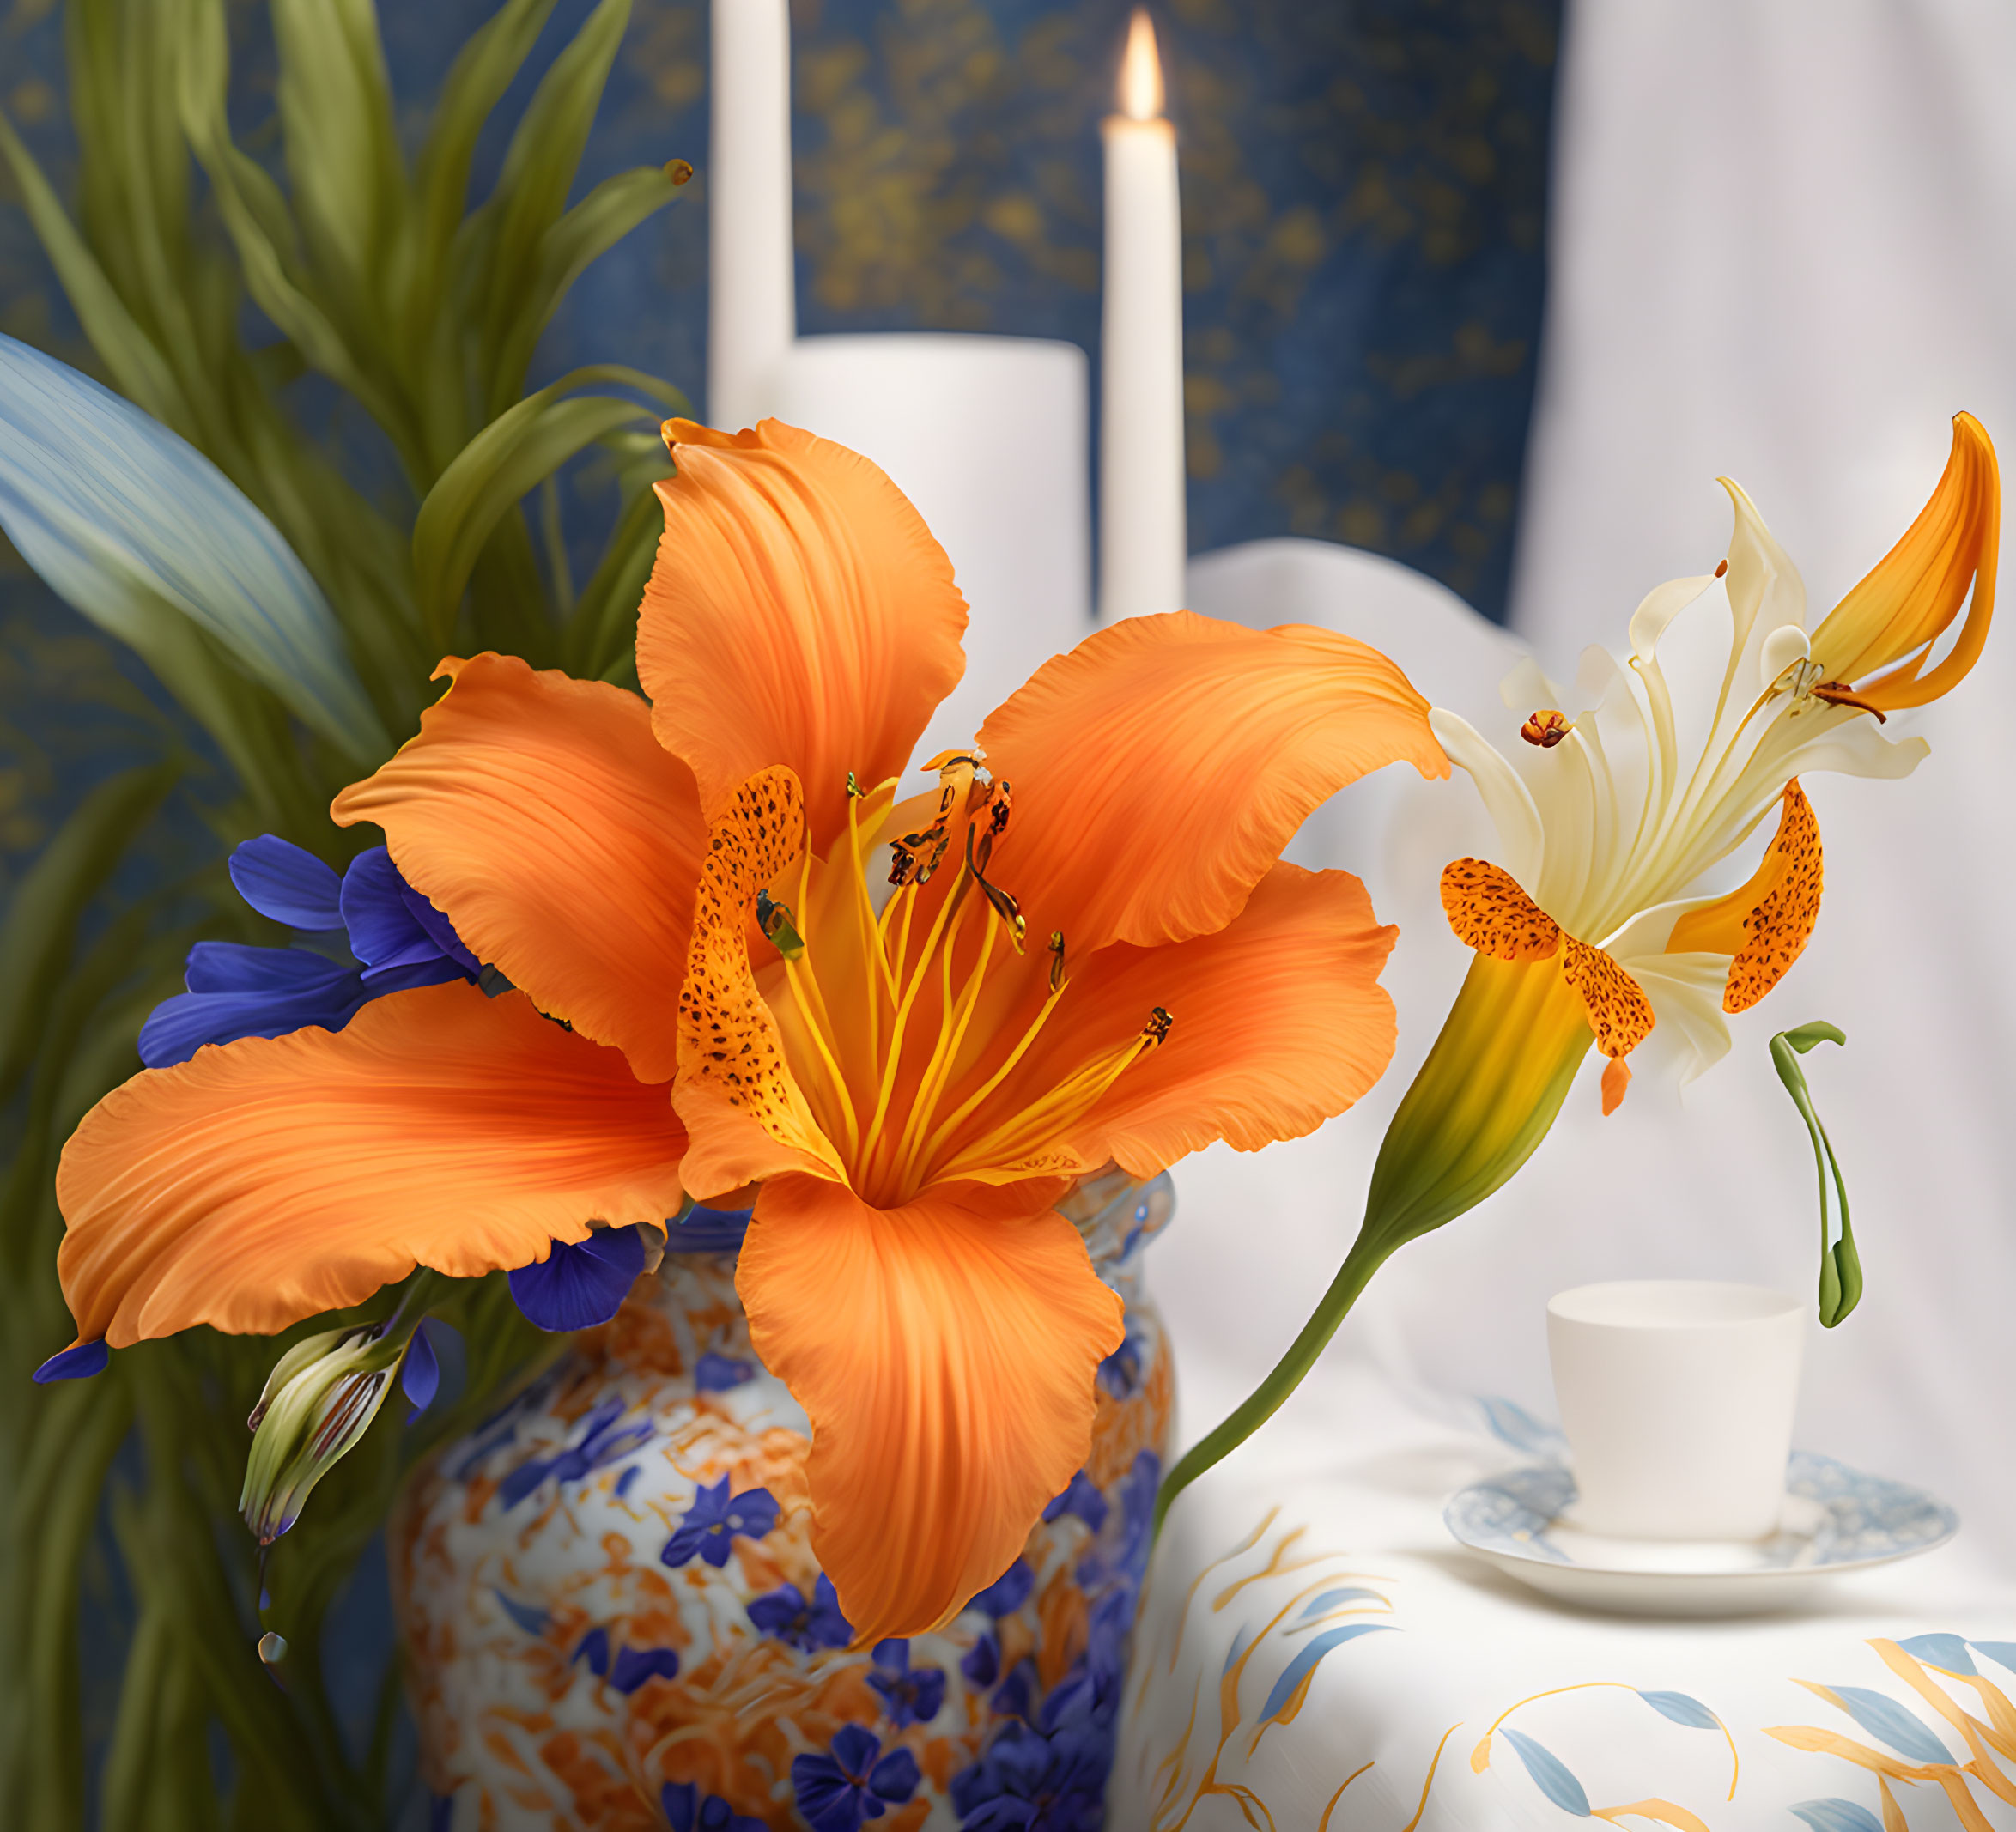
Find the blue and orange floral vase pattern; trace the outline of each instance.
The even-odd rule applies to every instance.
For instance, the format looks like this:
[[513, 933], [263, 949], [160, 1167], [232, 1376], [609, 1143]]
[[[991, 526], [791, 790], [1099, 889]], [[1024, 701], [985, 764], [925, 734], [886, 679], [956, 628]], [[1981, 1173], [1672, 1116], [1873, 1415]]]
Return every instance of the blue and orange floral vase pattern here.
[[420, 1466], [402, 1499], [391, 1536], [394, 1590], [438, 1831], [859, 1832], [1097, 1832], [1174, 1397], [1161, 1319], [1139, 1287], [1143, 1249], [1174, 1208], [1168, 1177], [1136, 1187], [1116, 1174], [1089, 1180], [1062, 1208], [1079, 1225], [1100, 1273], [1126, 1301], [1126, 1343], [1101, 1368], [1090, 1458], [1032, 1532], [1023, 1555], [943, 1631], [859, 1650], [810, 1547], [806, 1416], [754, 1354], [733, 1282], [744, 1217], [700, 1212], [676, 1228], [661, 1272], [641, 1282], [611, 1323], [579, 1336], [565, 1358], [484, 1426]]

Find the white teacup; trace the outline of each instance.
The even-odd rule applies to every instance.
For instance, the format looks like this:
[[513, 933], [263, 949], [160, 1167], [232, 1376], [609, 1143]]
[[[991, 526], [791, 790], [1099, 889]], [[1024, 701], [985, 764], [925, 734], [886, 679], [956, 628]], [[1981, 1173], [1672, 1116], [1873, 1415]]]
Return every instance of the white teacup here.
[[1748, 1540], [1776, 1532], [1786, 1504], [1785, 1477], [1805, 1336], [1806, 1302], [1781, 1293], [1742, 1284], [1689, 1281], [1639, 1281], [1582, 1286], [1557, 1295], [1548, 1304], [1549, 1350], [1563, 1424], [1572, 1453], [1578, 1493], [1570, 1523], [1594, 1534], [1672, 1540]]

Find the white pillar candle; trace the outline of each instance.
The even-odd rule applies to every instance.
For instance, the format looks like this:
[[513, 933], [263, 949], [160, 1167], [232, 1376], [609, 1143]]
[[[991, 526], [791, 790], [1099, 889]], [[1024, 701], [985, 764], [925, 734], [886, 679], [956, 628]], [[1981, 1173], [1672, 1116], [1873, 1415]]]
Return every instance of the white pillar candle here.
[[1162, 118], [1163, 85], [1152, 27], [1145, 10], [1136, 10], [1131, 27], [1120, 83], [1122, 113], [1102, 123], [1105, 170], [1105, 247], [1102, 315], [1099, 604], [1103, 620], [1180, 608], [1187, 555], [1182, 361], [1181, 222], [1175, 140], [1172, 124]]
[[914, 755], [918, 760], [970, 743], [984, 717], [1043, 662], [1090, 634], [1089, 387], [1085, 355], [1077, 345], [1035, 339], [924, 332], [799, 338], [779, 367], [774, 408], [780, 417], [846, 445], [877, 462], [911, 500], [947, 552], [969, 607], [965, 676], [932, 721]]
[[709, 310], [707, 412], [710, 424], [730, 430], [746, 427], [773, 409], [768, 390], [795, 331], [788, 0], [712, 0], [711, 163], [707, 177], [709, 221]]

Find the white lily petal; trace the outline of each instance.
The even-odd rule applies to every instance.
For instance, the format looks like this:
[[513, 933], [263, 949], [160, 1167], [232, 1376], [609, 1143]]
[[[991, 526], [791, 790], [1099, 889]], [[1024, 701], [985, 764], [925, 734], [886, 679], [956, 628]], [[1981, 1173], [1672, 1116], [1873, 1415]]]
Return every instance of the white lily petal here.
[[352, 667], [338, 622], [313, 579], [272, 524], [197, 450], [119, 396], [28, 345], [0, 335], [0, 522], [25, 560], [61, 596], [94, 623], [144, 652], [166, 605], [215, 638], [237, 667], [272, 690], [301, 719], [362, 763], [375, 762], [392, 749], [391, 740]]
[[1560, 709], [1568, 695], [1562, 685], [1552, 681], [1532, 656], [1523, 657], [1506, 676], [1501, 684], [1501, 696], [1508, 710], [1519, 713], [1521, 718], [1541, 707]]
[[1712, 892], [1672, 900], [1636, 913], [1613, 933], [1596, 943], [1619, 962], [1664, 955], [1674, 925], [1684, 914], [1720, 900], [1721, 893]]
[[1740, 654], [1754, 630], [1771, 631], [1788, 623], [1803, 627], [1806, 601], [1803, 580], [1795, 565], [1770, 533], [1747, 494], [1730, 478], [1718, 479], [1731, 498], [1735, 518], [1727, 557], [1728, 596], [1736, 622], [1736, 649]]
[[1731, 958], [1725, 955], [1701, 953], [1618, 958], [1618, 963], [1639, 983], [1657, 1021], [1649, 1043], [1660, 1042], [1661, 1055], [1678, 1063], [1681, 1085], [1692, 1081], [1729, 1052], [1731, 1037], [1721, 1006]]
[[1452, 761], [1469, 773], [1500, 839], [1503, 852], [1499, 864], [1531, 893], [1544, 867], [1545, 847], [1540, 815], [1524, 783], [1506, 761], [1461, 716], [1436, 707], [1429, 713], [1431, 731]]
[[1641, 602], [1629, 623], [1628, 636], [1634, 656], [1649, 661], [1654, 658], [1659, 640], [1673, 620], [1715, 582], [1713, 574], [1676, 579], [1652, 590]]

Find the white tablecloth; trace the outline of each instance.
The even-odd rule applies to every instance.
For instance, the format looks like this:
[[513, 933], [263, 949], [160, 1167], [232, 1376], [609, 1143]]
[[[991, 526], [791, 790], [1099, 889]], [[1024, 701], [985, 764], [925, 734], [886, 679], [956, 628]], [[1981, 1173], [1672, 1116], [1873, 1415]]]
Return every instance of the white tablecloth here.
[[1144, 1605], [1110, 1809], [1111, 1832], [1495, 1832], [1596, 1817], [1630, 1825], [1860, 1832], [2016, 1827], [2016, 1597], [1983, 1572], [1964, 1537], [1908, 1563], [1820, 1580], [1804, 1611], [1736, 1622], [1645, 1621], [1587, 1613], [1535, 1595], [1454, 1545], [1440, 1519], [1451, 1490], [1536, 1457], [1486, 1429], [1487, 1409], [1410, 1394], [1362, 1360], [1327, 1364], [1272, 1425], [1177, 1501], [1157, 1553]]

